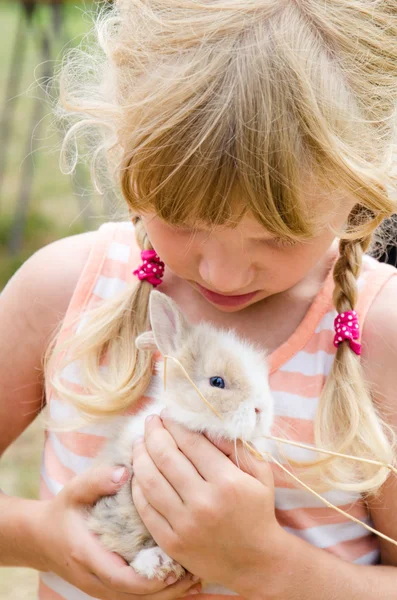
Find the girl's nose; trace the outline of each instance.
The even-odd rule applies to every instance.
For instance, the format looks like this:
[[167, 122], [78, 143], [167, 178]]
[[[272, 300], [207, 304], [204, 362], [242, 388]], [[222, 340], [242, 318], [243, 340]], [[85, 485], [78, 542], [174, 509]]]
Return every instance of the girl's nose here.
[[199, 268], [199, 273], [204, 285], [213, 291], [221, 294], [230, 295], [237, 295], [246, 293], [253, 290], [252, 285], [254, 278], [254, 270], [247, 255], [240, 248], [240, 252], [232, 252], [226, 248], [218, 248], [214, 252], [205, 251], [201, 258]]

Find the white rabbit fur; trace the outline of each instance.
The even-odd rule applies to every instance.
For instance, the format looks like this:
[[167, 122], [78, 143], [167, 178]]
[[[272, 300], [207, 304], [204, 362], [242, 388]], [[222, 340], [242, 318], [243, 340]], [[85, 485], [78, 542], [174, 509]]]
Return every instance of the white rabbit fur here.
[[[264, 353], [240, 338], [232, 331], [220, 330], [207, 323], [189, 324], [175, 302], [160, 292], [154, 290], [150, 296], [149, 308], [152, 331], [143, 334], [136, 339], [136, 346], [144, 351], [158, 349], [162, 355], [171, 355], [179, 360], [200, 391], [220, 415], [221, 419], [211, 410], [186, 378], [179, 366], [169, 359], [167, 363], [167, 386], [165, 391], [163, 384], [163, 362], [157, 363], [155, 376], [148, 392], [153, 401], [136, 416], [123, 416], [118, 420], [111, 438], [95, 461], [99, 464], [124, 465], [132, 472], [131, 457], [133, 441], [143, 435], [145, 418], [150, 414], [160, 414], [164, 407], [171, 418], [193, 431], [206, 432], [212, 439], [223, 438], [230, 440], [242, 439], [255, 443], [269, 433], [273, 419], [273, 403], [269, 389], [266, 359]], [[88, 523], [91, 530], [98, 535], [106, 548], [123, 556], [137, 572], [149, 578], [165, 579], [171, 572], [181, 577], [185, 572], [183, 567], [167, 556], [156, 544], [141, 520], [132, 502], [130, 484], [131, 477], [115, 496], [103, 497], [89, 512]], [[210, 377], [221, 377], [225, 383], [224, 388], [210, 386]]]

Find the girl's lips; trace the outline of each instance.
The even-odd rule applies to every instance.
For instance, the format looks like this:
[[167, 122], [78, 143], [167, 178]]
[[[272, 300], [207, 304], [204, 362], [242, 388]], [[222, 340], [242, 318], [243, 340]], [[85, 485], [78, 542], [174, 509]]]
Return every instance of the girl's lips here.
[[199, 290], [203, 296], [207, 298], [212, 303], [225, 306], [237, 306], [242, 305], [248, 302], [259, 292], [257, 291], [246, 294], [234, 296], [227, 296], [215, 293], [203, 287], [199, 284], [195, 284], [198, 286]]

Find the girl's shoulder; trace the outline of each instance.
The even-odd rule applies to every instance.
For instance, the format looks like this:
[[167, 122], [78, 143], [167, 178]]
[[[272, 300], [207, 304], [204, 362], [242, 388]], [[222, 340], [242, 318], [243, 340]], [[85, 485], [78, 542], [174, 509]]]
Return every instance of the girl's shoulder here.
[[397, 426], [397, 403], [395, 391], [397, 386], [397, 269], [389, 265], [377, 263], [374, 259], [366, 259], [367, 267], [364, 271], [363, 276], [366, 280], [364, 284], [366, 293], [366, 311], [362, 335], [362, 362], [366, 378], [379, 404], [379, 408], [394, 415], [394, 426]]
[[2, 383], [2, 391], [0, 401], [0, 455], [41, 411], [43, 401], [42, 379], [40, 375], [43, 367], [43, 358], [49, 341], [57, 329], [67, 310], [72, 296], [91, 251], [96, 237], [96, 232], [73, 236], [51, 243], [38, 251], [25, 262], [10, 280], [0, 295], [0, 379]]
[[8, 282], [1, 294], [2, 304], [12, 302], [18, 322], [22, 319], [27, 319], [36, 324], [36, 329], [49, 333], [58, 323], [67, 310], [71, 298], [95, 244], [99, 231], [94, 231], [63, 238], [49, 244], [37, 251], [25, 262]]

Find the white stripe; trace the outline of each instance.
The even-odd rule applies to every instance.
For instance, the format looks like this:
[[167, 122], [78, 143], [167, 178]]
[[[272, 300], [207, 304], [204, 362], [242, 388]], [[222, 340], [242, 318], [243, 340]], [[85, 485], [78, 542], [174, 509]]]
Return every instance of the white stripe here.
[[127, 284], [126, 282], [118, 278], [111, 278], [100, 275], [97, 279], [93, 292], [97, 296], [103, 299], [108, 299], [122, 292], [125, 288]]
[[328, 330], [332, 332], [334, 331], [334, 320], [337, 314], [338, 313], [334, 310], [325, 314], [323, 317], [315, 330], [315, 333], [318, 333], [324, 330]]
[[45, 469], [44, 465], [42, 464], [40, 473], [47, 487], [52, 494], [56, 495], [62, 490], [64, 486], [51, 478], [50, 478]]
[[67, 381], [71, 383], [77, 384], [81, 384], [81, 377], [80, 373], [81, 367], [81, 361], [75, 360], [64, 367], [61, 372], [61, 377]]
[[275, 415], [285, 417], [295, 418], [309, 420], [313, 420], [315, 416], [318, 404], [318, 398], [308, 398], [285, 392], [272, 392], [272, 396], [274, 400], [274, 409]]
[[284, 527], [285, 531], [305, 540], [314, 546], [320, 548], [326, 548], [342, 542], [361, 538], [366, 534], [366, 530], [360, 525], [353, 522], [343, 523], [318, 526], [300, 530], [289, 527]]
[[[289, 510], [301, 508], [310, 508], [325, 507], [326, 505], [308, 491], [301, 489], [276, 488], [275, 493], [275, 504], [277, 509], [284, 510]], [[321, 493], [321, 496], [336, 506], [342, 506], [355, 503], [361, 498], [360, 494], [349, 493], [335, 490]]]
[[362, 276], [357, 282], [357, 291], [360, 292], [362, 291], [365, 285], [365, 276]]
[[299, 352], [294, 356], [278, 370], [281, 372], [300, 373], [306, 376], [328, 375], [331, 369], [334, 359], [334, 354], [329, 354], [322, 350], [318, 350], [315, 354], [308, 353], [304, 351]]
[[[264, 438], [255, 438], [253, 441], [255, 447], [260, 453], [264, 454], [268, 453], [281, 463], [286, 465], [289, 470], [288, 463], [291, 458], [296, 461], [307, 462], [317, 460], [320, 455], [314, 451], [296, 447], [285, 443], [278, 442]], [[288, 475], [286, 475], [287, 479]]]
[[203, 586], [202, 593], [207, 594], [232, 595], [238, 595], [237, 593], [230, 590], [221, 585], [209, 583]]
[[[59, 400], [52, 395], [49, 402], [50, 411], [50, 415], [53, 420], [59, 422], [61, 427], [67, 425], [69, 420], [72, 426], [77, 419], [82, 419], [82, 416], [76, 408], [67, 402], [64, 402]], [[95, 422], [83, 427], [78, 428], [78, 433], [85, 433], [98, 436], [109, 437], [113, 429], [115, 421], [118, 417], [107, 418], [106, 421], [101, 421]]]
[[377, 260], [374, 258], [366, 254], [366, 255], [363, 256], [363, 263], [368, 270], [373, 270], [377, 268], [379, 264]]
[[96, 600], [95, 598], [88, 595], [59, 577], [56, 574], [48, 572], [40, 573], [40, 577], [45, 585], [54, 591], [59, 594], [66, 600]]
[[373, 565], [379, 563], [380, 557], [380, 550], [376, 549], [355, 560], [354, 563], [364, 565]]
[[134, 229], [132, 222], [128, 221], [123, 221], [121, 222], [117, 222], [117, 227], [121, 227], [120, 228], [133, 231]]
[[89, 457], [83, 457], [76, 454], [65, 448], [64, 446], [52, 431], [49, 435], [49, 439], [51, 443], [55, 453], [58, 459], [63, 465], [77, 474], [83, 472], [91, 467], [93, 462], [93, 459]]
[[106, 256], [110, 259], [118, 261], [122, 263], [128, 263], [130, 255], [130, 248], [128, 245], [113, 241], [110, 245]]
[[80, 320], [77, 327], [76, 328], [76, 333], [79, 333], [85, 326], [90, 320], [90, 315], [88, 314], [84, 314], [84, 315]]

